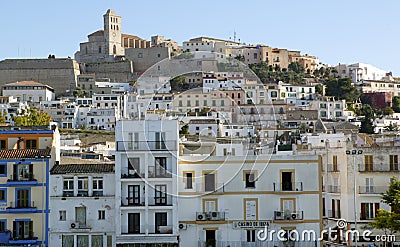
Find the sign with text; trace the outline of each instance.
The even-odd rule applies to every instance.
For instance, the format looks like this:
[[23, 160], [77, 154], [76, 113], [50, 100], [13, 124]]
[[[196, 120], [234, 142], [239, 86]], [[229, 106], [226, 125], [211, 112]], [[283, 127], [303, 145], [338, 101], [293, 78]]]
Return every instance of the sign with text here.
[[263, 228], [267, 227], [268, 224], [269, 226], [269, 221], [234, 221], [232, 224], [234, 229], [240, 229]]

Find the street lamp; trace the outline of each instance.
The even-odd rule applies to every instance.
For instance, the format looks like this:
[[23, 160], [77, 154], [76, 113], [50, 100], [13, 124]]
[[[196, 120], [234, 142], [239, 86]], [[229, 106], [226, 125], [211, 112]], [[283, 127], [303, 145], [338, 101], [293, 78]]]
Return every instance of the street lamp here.
[[[352, 149], [354, 150], [346, 150], [346, 155], [352, 155], [353, 159], [353, 169], [354, 195], [354, 217], [355, 230], [357, 231], [357, 212], [356, 191], [357, 186], [356, 179], [356, 159], [356, 155], [360, 155], [364, 152], [362, 150], [358, 150]], [[358, 235], [356, 235], [355, 240], [355, 247], [357, 247]]]

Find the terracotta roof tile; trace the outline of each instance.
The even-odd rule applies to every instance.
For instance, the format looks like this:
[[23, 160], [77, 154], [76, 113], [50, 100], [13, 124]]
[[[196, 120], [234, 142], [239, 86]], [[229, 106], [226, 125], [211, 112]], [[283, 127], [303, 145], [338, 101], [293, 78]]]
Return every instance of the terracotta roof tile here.
[[97, 173], [114, 173], [114, 164], [107, 164], [103, 163], [105, 164], [70, 164], [56, 165], [51, 169], [50, 173], [53, 174], [59, 174], [78, 173], [90, 174]]
[[13, 149], [11, 150], [0, 150], [0, 159], [4, 160], [5, 159], [34, 159], [37, 155], [38, 157], [43, 156], [49, 156], [52, 150], [48, 149]]

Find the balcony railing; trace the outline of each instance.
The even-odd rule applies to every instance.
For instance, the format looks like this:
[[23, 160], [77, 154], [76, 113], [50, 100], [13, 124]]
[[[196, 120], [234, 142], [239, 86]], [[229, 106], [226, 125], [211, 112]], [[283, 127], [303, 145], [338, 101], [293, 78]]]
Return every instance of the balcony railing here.
[[8, 178], [8, 182], [12, 182], [29, 181], [36, 181], [35, 177], [34, 179], [34, 175], [33, 173], [29, 173], [24, 175], [19, 176], [15, 176], [11, 175], [10, 178], [9, 180]]
[[140, 179], [145, 177], [145, 174], [143, 173], [138, 173], [135, 171], [131, 172], [130, 170], [127, 175], [126, 173], [121, 174], [121, 178], [124, 179], [130, 178], [135, 179]]
[[148, 200], [149, 206], [172, 206], [173, 202], [173, 197], [170, 195], [166, 195], [162, 196], [149, 196]]
[[303, 220], [303, 211], [292, 211], [287, 210], [283, 211], [274, 211], [274, 220]]
[[117, 141], [117, 151], [161, 151], [166, 150], [173, 151], [177, 150], [177, 142], [175, 141], [141, 141], [137, 142], [131, 141]]
[[166, 170], [164, 167], [160, 166], [149, 166], [148, 169], [148, 177], [151, 178], [171, 178], [172, 176], [172, 172], [167, 168]]
[[358, 193], [361, 194], [381, 194], [386, 192], [389, 187], [387, 186], [359, 186], [359, 190]]
[[225, 212], [221, 212], [215, 211], [213, 212], [196, 212], [196, 221], [224, 221], [225, 219]]
[[21, 202], [9, 202], [9, 206], [6, 208], [6, 212], [16, 213], [21, 212], [32, 212], [36, 211], [36, 208], [34, 204], [34, 201], [25, 201]]
[[145, 197], [141, 197], [143, 196], [139, 197], [124, 197], [126, 198], [121, 201], [121, 206], [126, 207], [132, 207], [141, 206], [145, 206]]
[[327, 188], [327, 192], [332, 193], [340, 193], [340, 186], [336, 185], [328, 185]]
[[341, 212], [338, 210], [328, 210], [328, 217], [331, 218], [341, 218]]
[[273, 183], [273, 187], [275, 192], [285, 191], [303, 191], [303, 186], [302, 182], [286, 182], [282, 183]]

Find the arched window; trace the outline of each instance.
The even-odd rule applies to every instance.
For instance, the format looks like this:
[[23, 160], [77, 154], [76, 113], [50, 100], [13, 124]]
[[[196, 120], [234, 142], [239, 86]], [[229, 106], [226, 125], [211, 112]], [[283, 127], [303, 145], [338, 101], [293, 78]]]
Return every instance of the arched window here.
[[116, 54], [116, 45], [114, 45], [113, 48], [113, 54]]

